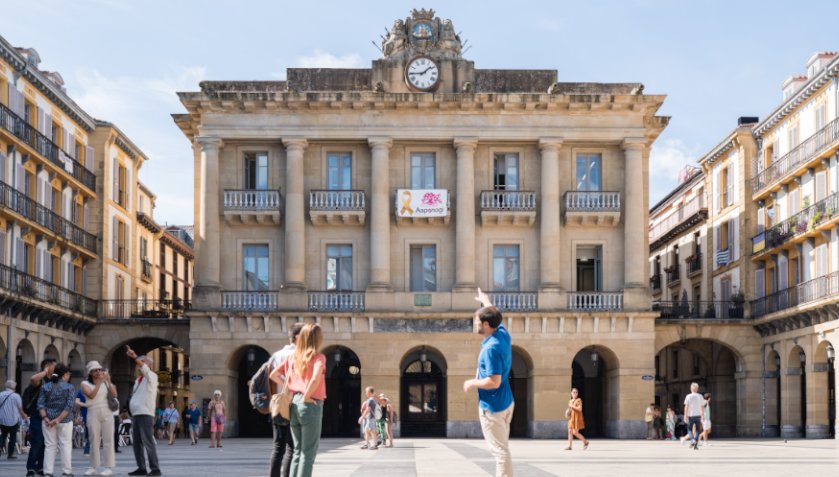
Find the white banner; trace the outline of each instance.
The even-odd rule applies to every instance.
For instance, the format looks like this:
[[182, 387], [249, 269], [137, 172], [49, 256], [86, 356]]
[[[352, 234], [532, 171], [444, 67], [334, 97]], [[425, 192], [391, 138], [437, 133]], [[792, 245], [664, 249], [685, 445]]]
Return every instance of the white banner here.
[[398, 189], [396, 197], [396, 208], [398, 217], [412, 218], [413, 217], [445, 217], [448, 213], [448, 190], [410, 189]]

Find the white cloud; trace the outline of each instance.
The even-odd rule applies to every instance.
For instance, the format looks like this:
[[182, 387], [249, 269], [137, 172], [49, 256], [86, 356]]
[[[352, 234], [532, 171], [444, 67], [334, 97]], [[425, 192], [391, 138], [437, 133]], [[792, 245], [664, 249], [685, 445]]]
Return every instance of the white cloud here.
[[654, 143], [649, 159], [650, 207], [656, 203], [678, 185], [678, 172], [686, 165], [695, 165], [698, 157], [698, 146], [686, 146], [681, 139], [665, 139]]
[[362, 67], [362, 59], [360, 55], [356, 53], [352, 53], [341, 56], [337, 56], [333, 54], [317, 49], [310, 55], [299, 57], [296, 62], [298, 67], [309, 68], [358, 68]]

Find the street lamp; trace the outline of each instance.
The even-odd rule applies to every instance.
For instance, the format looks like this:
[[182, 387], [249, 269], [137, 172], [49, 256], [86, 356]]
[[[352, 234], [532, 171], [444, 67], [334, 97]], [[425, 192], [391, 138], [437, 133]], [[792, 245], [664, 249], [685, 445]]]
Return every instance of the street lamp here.
[[835, 350], [832, 345], [829, 344], [826, 351], [828, 360], [834, 360], [835, 356]]
[[249, 348], [247, 352], [247, 361], [252, 364], [255, 360], [255, 351], [253, 348]]
[[774, 361], [776, 368], [780, 370], [780, 366], [781, 362], [780, 356], [777, 354], [776, 353], [774, 360]]
[[590, 358], [592, 362], [593, 362], [595, 366], [598, 364], [599, 356], [597, 351], [596, 348], [592, 347], [590, 354]]
[[427, 353], [424, 346], [423, 346], [420, 351], [419, 356], [420, 361], [424, 364], [427, 362], [428, 358]]
[[336, 348], [333, 355], [333, 358], [336, 364], [340, 364], [340, 363], [342, 359], [342, 354], [340, 348]]
[[803, 366], [805, 364], [806, 360], [806, 356], [804, 352], [803, 351], [799, 351], [799, 356], [800, 364]]

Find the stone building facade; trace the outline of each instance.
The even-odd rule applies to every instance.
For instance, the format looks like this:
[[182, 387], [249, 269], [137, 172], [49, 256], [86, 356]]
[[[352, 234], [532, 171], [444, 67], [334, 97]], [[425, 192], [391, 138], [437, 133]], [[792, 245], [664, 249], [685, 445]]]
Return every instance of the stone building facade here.
[[503, 312], [514, 342], [512, 387], [517, 401], [512, 435], [553, 438], [566, 434], [562, 405], [573, 385], [582, 389], [591, 434], [615, 437], [639, 437], [644, 433], [643, 411], [654, 390], [655, 321], [645, 275], [649, 148], [669, 120], [656, 114], [665, 97], [645, 94], [640, 83], [558, 83], [555, 70], [483, 70], [461, 55], [461, 43], [450, 20], [439, 19], [432, 11], [416, 10], [406, 19], [396, 21], [382, 44], [382, 56], [366, 69], [288, 69], [286, 81], [204, 81], [197, 92], [178, 93], [187, 113], [172, 116], [195, 149], [196, 282], [189, 332], [191, 371], [202, 378], [191, 386], [197, 395], [210, 396], [214, 388], [223, 389], [230, 400], [230, 432], [241, 436], [269, 432], [247, 404], [243, 385], [265, 358], [285, 343], [288, 326], [299, 321], [320, 323], [326, 333], [327, 389], [324, 436], [357, 435], [357, 414], [362, 386], [371, 385], [390, 396], [399, 414], [401, 435], [479, 436], [476, 395], [461, 392], [462, 381], [473, 376], [480, 339], [469, 331], [477, 286], [488, 291]]

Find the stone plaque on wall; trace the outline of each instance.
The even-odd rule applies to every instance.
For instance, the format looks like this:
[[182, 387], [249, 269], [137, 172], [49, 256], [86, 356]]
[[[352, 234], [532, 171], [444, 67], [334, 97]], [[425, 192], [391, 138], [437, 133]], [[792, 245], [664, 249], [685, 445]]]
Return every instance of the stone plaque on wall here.
[[468, 333], [472, 331], [472, 319], [433, 319], [422, 318], [418, 319], [376, 319], [374, 323], [374, 332], [401, 333], [410, 332], [431, 333], [461, 332]]

